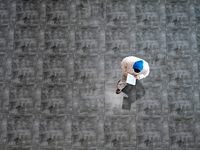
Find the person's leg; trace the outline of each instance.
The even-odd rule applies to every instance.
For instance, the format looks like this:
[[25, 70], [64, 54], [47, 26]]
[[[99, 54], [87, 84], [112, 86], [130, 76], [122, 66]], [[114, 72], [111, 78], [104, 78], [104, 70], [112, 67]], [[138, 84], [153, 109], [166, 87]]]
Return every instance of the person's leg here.
[[122, 78], [118, 84], [118, 89], [122, 90], [126, 85], [127, 83], [126, 84], [127, 74], [126, 76], [123, 72]]

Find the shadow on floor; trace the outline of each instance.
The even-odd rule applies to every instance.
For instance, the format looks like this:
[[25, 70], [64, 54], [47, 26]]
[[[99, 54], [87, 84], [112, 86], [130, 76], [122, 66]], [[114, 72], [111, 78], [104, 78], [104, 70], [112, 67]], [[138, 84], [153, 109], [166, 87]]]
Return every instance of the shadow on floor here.
[[135, 102], [141, 98], [145, 95], [145, 89], [144, 87], [139, 80], [137, 80], [137, 84], [136, 85], [132, 85], [128, 84], [126, 86], [122, 91], [123, 92], [129, 97], [124, 97], [123, 100], [122, 109], [126, 109], [130, 110], [131, 108], [131, 104]]

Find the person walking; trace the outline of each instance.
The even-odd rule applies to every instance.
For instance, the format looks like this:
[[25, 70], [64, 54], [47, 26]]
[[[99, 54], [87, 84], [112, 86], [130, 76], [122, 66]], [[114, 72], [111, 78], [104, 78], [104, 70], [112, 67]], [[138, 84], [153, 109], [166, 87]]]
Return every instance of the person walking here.
[[116, 94], [120, 94], [122, 89], [126, 86], [127, 82], [126, 84], [127, 75], [128, 73], [132, 75], [137, 79], [140, 80], [148, 76], [150, 71], [149, 64], [144, 60], [140, 58], [133, 56], [129, 56], [127, 57], [126, 57], [122, 60], [121, 65], [123, 72], [122, 78], [118, 83], [117, 87], [118, 87], [116, 91]]

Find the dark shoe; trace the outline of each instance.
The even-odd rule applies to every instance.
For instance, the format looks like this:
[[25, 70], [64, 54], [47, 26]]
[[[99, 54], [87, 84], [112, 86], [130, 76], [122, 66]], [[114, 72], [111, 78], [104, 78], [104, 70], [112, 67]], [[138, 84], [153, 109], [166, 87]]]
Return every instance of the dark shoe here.
[[120, 94], [121, 92], [120, 88], [119, 90], [118, 88], [116, 91], [116, 94]]

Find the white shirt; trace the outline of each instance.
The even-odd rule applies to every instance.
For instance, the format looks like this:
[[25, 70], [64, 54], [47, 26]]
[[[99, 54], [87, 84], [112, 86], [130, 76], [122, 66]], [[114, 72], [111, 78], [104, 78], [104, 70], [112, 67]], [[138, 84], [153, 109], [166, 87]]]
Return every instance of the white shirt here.
[[[134, 75], [137, 75], [137, 77], [139, 80], [144, 78], [147, 77], [150, 71], [150, 69], [148, 63], [144, 60], [140, 58], [133, 56], [128, 56], [130, 57], [126, 57], [122, 60], [121, 64], [123, 72], [127, 75], [127, 73]], [[137, 61], [140, 61], [138, 60], [143, 60], [144, 63], [143, 64], [144, 67], [143, 68], [139, 73], [136, 73], [133, 68], [134, 63]]]

